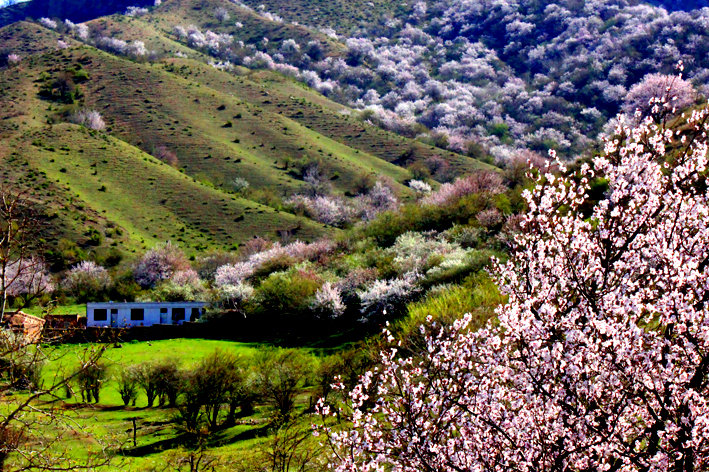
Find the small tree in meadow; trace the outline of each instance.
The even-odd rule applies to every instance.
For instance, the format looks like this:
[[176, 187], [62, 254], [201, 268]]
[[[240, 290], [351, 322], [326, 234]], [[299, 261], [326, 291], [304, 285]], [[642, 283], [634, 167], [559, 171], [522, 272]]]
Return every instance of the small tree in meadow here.
[[75, 377], [83, 402], [93, 402], [98, 403], [100, 400], [100, 391], [106, 376], [106, 366], [102, 363], [93, 361], [85, 365], [82, 365]]
[[135, 406], [136, 401], [139, 389], [139, 372], [138, 368], [131, 366], [121, 370], [115, 377], [116, 387], [121, 398], [125, 406], [129, 406], [129, 403]]
[[263, 401], [267, 402], [272, 407], [274, 423], [280, 423], [290, 418], [294, 410], [296, 397], [303, 387], [308, 377], [311, 367], [309, 359], [299, 351], [291, 349], [282, 350], [270, 349], [263, 352], [256, 362], [254, 377], [255, 386]]

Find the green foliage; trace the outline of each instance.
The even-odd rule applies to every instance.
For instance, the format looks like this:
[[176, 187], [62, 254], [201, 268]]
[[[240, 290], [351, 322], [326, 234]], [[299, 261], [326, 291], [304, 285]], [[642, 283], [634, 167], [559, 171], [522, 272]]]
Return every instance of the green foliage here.
[[510, 132], [508, 123], [500, 122], [502, 123], [496, 123], [490, 126], [489, 131], [490, 135], [498, 137], [502, 142], [509, 141], [509, 134]]
[[139, 379], [139, 369], [134, 366], [130, 366], [119, 371], [115, 378], [115, 386], [125, 406], [129, 406], [129, 403], [135, 406], [136, 400], [138, 395]]
[[432, 330], [429, 320], [436, 323], [437, 327], [450, 325], [464, 314], [469, 313], [475, 315], [471, 324], [471, 329], [478, 329], [494, 317], [494, 309], [500, 304], [505, 302], [505, 297], [501, 295], [496, 285], [484, 270], [468, 278], [462, 285], [444, 286], [437, 290], [433, 290], [422, 300], [412, 303], [408, 307], [408, 316], [395, 324], [394, 331], [399, 339], [403, 339], [411, 349], [421, 348], [424, 335], [419, 328], [423, 325], [427, 326]]
[[399, 236], [409, 231], [444, 231], [455, 225], [468, 225], [474, 222], [475, 216], [481, 211], [491, 206], [499, 206], [507, 213], [510, 209], [509, 200], [503, 195], [496, 196], [494, 201], [490, 202], [488, 196], [475, 194], [463, 197], [451, 205], [444, 206], [409, 204], [404, 205], [397, 211], [390, 211], [382, 213], [362, 228], [357, 230], [364, 236], [373, 238], [378, 245], [385, 247], [392, 245]]
[[100, 400], [100, 393], [102, 386], [107, 374], [107, 369], [105, 364], [101, 362], [90, 362], [89, 364], [81, 366], [78, 373], [75, 377], [77, 386], [81, 394], [82, 401], [86, 403], [93, 401], [98, 404]]
[[271, 319], [282, 318], [291, 320], [305, 317], [309, 314], [310, 300], [323, 283], [318, 276], [309, 272], [295, 270], [287, 272], [280, 272], [272, 274], [262, 282], [255, 292], [255, 298], [257, 306], [255, 311], [259, 316]]
[[282, 423], [291, 417], [294, 408], [296, 396], [308, 382], [312, 366], [311, 359], [298, 350], [290, 349], [264, 349], [256, 359], [254, 370], [254, 384], [262, 399], [272, 407], [274, 423]]

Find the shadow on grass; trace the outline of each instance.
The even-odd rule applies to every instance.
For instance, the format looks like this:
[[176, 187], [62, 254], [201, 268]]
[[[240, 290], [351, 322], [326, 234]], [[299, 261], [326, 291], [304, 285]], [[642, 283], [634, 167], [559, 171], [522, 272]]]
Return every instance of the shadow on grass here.
[[[183, 433], [171, 438], [166, 439], [149, 444], [136, 447], [124, 449], [117, 454], [129, 457], [142, 457], [168, 450], [180, 447], [187, 447], [196, 446], [197, 443], [193, 435]], [[250, 429], [234, 435], [229, 435], [227, 430], [216, 432], [211, 436], [207, 442], [208, 447], [219, 447], [238, 442], [257, 438], [266, 435], [268, 430], [268, 425]]]

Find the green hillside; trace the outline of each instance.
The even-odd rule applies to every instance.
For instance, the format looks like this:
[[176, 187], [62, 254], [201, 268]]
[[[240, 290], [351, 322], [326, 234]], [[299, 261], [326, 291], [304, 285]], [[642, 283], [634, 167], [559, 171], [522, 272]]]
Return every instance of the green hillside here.
[[[211, 4], [175, 0], [167, 2], [148, 15], [136, 18], [115, 15], [90, 21], [92, 34], [129, 41], [142, 41], [156, 55], [149, 60], [119, 56], [75, 41], [68, 32], [54, 31], [30, 22], [17, 22], [0, 30], [0, 42], [22, 57], [21, 64], [0, 70], [0, 83], [8, 104], [0, 109], [0, 169], [7, 180], [31, 188], [51, 219], [49, 237], [54, 243], [66, 239], [97, 250], [113, 246], [137, 250], [171, 239], [190, 249], [231, 248], [258, 234], [273, 240], [285, 236], [308, 240], [337, 230], [283, 211], [280, 202], [304, 190], [303, 168], [316, 164], [336, 194], [354, 194], [363, 184], [384, 177], [404, 199], [411, 193], [404, 183], [413, 176], [405, 167], [437, 155], [445, 159], [460, 173], [490, 165], [382, 130], [355, 117], [351, 111], [292, 79], [272, 71], [237, 68], [227, 72], [208, 65], [209, 57], [179, 41], [171, 32], [173, 24], [192, 23], [219, 28], [209, 22]], [[68, 123], [69, 115], [79, 109], [96, 109], [108, 127], [99, 133]], [[284, 37], [299, 33], [298, 26], [272, 22], [247, 9], [230, 4], [232, 14], [266, 28], [284, 28]], [[76, 89], [71, 98], [51, 96], [66, 79]], [[233, 181], [239, 177], [251, 184], [247, 193], [236, 195]]]

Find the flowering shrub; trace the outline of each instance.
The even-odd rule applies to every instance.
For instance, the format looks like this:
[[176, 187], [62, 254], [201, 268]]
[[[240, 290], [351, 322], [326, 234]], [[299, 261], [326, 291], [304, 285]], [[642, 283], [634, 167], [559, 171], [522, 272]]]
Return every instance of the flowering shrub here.
[[316, 221], [338, 227], [342, 227], [352, 223], [356, 220], [369, 221], [379, 214], [385, 211], [396, 209], [400, 203], [390, 187], [379, 181], [369, 191], [350, 200], [339, 197], [320, 195], [313, 196], [295, 195], [285, 202], [292, 206], [295, 211], [301, 211]]
[[92, 301], [99, 301], [111, 284], [112, 280], [107, 270], [101, 266], [92, 261], [82, 261], [68, 271], [62, 283], [62, 287], [81, 302]]
[[[647, 120], [633, 129], [622, 125], [615, 131], [620, 138], [606, 143], [605, 154], [582, 166], [577, 175], [560, 177], [550, 174], [538, 178], [536, 189], [524, 193], [529, 210], [511, 260], [491, 270], [509, 301], [497, 309], [498, 325], [490, 324], [477, 332], [466, 329], [472, 318], [468, 314], [448, 332], [441, 330], [427, 337], [423, 360], [397, 356], [397, 350], [382, 353], [376, 399], [365, 397], [376, 376], [370, 371], [349, 394], [351, 410], [339, 410], [353, 425], [342, 431], [325, 430], [334, 446], [333, 469], [339, 471], [414, 470], [571, 470], [619, 470], [636, 471], [703, 470], [709, 467], [709, 361], [709, 315], [706, 301], [709, 297], [709, 195], [706, 191], [708, 111], [694, 112], [689, 120], [692, 131], [674, 132]], [[610, 189], [601, 201], [589, 203], [590, 182], [599, 175], [608, 180]], [[326, 415], [336, 413], [322, 402], [319, 410]], [[373, 401], [374, 409], [364, 409], [364, 400]], [[592, 203], [590, 215], [580, 210]]]
[[170, 279], [177, 272], [190, 269], [189, 263], [183, 252], [175, 245], [170, 242], [167, 242], [152, 249], [143, 255], [134, 268], [133, 274], [136, 282], [144, 288], [152, 288], [158, 283]]
[[413, 179], [409, 181], [408, 186], [418, 194], [416, 195], [427, 195], [431, 193], [432, 189], [430, 185], [422, 181]]
[[205, 293], [205, 287], [197, 272], [192, 269], [176, 271], [168, 280], [164, 281], [157, 286], [153, 293], [153, 298], [162, 301], [192, 301], [204, 299]]
[[330, 282], [325, 282], [315, 294], [313, 302], [311, 304], [312, 309], [322, 318], [338, 318], [345, 312], [346, 306], [342, 299], [342, 295], [339, 288]]
[[253, 263], [247, 262], [238, 262], [236, 263], [222, 266], [217, 269], [215, 276], [215, 286], [219, 287], [232, 285], [231, 286], [237, 285], [241, 283], [255, 272], [256, 267]]
[[86, 42], [89, 38], [89, 29], [88, 25], [84, 24], [77, 24], [65, 18], [64, 22], [65, 26], [79, 39]]
[[43, 17], [38, 20], [39, 23], [47, 28], [52, 29], [56, 29], [58, 25], [57, 22], [51, 19], [46, 17]]
[[124, 15], [131, 17], [137, 17], [145, 15], [149, 13], [149, 11], [147, 8], [134, 6], [129, 6], [125, 12], [124, 11]]
[[232, 285], [223, 285], [218, 287], [215, 294], [214, 301], [221, 308], [229, 310], [235, 310], [243, 308], [244, 304], [253, 297], [254, 291], [253, 287], [246, 283], [239, 283]]
[[430, 259], [439, 258], [459, 248], [456, 245], [444, 240], [440, 240], [433, 237], [427, 237], [422, 233], [408, 232], [398, 237], [393, 245], [388, 250], [394, 257], [393, 261], [398, 270], [402, 273], [416, 271], [420, 271], [428, 264]]
[[394, 316], [405, 307], [406, 302], [410, 301], [419, 290], [416, 283], [420, 275], [414, 272], [409, 272], [402, 277], [390, 280], [375, 280], [370, 286], [363, 290], [357, 292], [361, 303], [361, 312], [363, 315], [362, 321], [366, 321], [381, 317]]
[[337, 227], [342, 227], [353, 221], [355, 217], [355, 210], [349, 206], [343, 198], [338, 197], [320, 196], [310, 197], [303, 195], [296, 195], [287, 200], [286, 204], [291, 205], [295, 211], [304, 213], [309, 217], [322, 223]]
[[238, 194], [242, 194], [246, 192], [250, 186], [250, 183], [246, 179], [239, 177], [237, 177], [233, 179], [232, 184], [234, 191]]
[[421, 200], [421, 205], [434, 205], [441, 206], [448, 205], [465, 196], [478, 193], [484, 193], [496, 194], [501, 193], [505, 190], [501, 176], [497, 172], [481, 171], [472, 175], [456, 179], [453, 183], [445, 183], [435, 192], [426, 197]]
[[696, 97], [696, 93], [691, 83], [681, 78], [682, 77], [660, 74], [647, 74], [642, 81], [632, 87], [629, 91], [624, 101], [623, 109], [627, 114], [632, 115], [638, 112], [643, 116], [650, 114], [657, 100], [673, 103], [673, 108], [680, 110], [685, 108], [694, 103]]
[[136, 58], [140, 58], [147, 55], [148, 51], [145, 46], [144, 42], [136, 40], [129, 43], [123, 40], [116, 38], [102, 36], [97, 38], [95, 43], [97, 47], [105, 49], [114, 53], [128, 56]]
[[106, 125], [100, 113], [95, 110], [79, 110], [69, 116], [70, 121], [74, 123], [85, 127], [89, 129], [101, 131], [105, 129]]

